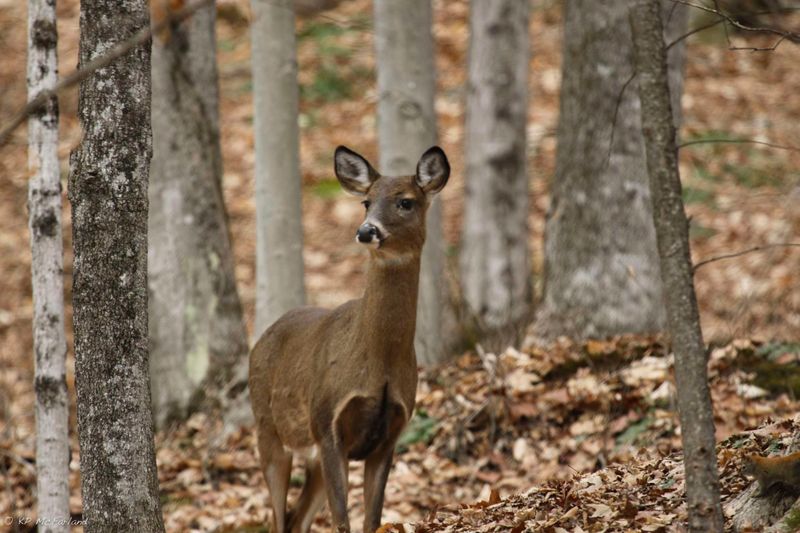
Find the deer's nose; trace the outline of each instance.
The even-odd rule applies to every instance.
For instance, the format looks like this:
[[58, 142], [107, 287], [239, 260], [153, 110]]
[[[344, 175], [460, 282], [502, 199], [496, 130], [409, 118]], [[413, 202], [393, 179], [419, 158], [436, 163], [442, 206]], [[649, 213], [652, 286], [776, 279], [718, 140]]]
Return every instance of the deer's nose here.
[[380, 233], [378, 229], [375, 225], [367, 223], [363, 223], [358, 229], [356, 238], [358, 242], [363, 243], [369, 243], [374, 241], [380, 241]]

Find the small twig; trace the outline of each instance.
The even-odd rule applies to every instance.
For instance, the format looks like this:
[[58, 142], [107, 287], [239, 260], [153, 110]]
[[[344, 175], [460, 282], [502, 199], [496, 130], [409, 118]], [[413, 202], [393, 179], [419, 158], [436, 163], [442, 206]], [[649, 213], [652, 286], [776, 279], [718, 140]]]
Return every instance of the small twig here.
[[725, 21], [723, 18], [719, 18], [719, 19], [703, 25], [697, 27], [690, 30], [686, 33], [675, 39], [665, 46], [665, 50], [668, 50], [675, 45], [693, 35], [700, 32], [713, 27]]
[[198, 0], [197, 2], [187, 5], [179, 10], [172, 12], [159, 23], [143, 28], [129, 39], [118, 44], [106, 54], [94, 59], [60, 80], [50, 89], [42, 91], [17, 112], [8, 125], [0, 129], [0, 146], [4, 145], [15, 129], [26, 120], [29, 115], [37, 110], [49, 100], [63, 90], [79, 83], [87, 78], [96, 71], [106, 67], [135, 48], [144, 44], [156, 33], [177, 22], [184, 20], [200, 9], [214, 4], [216, 0]]
[[725, 26], [726, 36], [730, 50], [769, 51], [775, 50], [782, 42], [788, 38], [793, 41], [800, 41], [800, 34], [796, 33], [768, 27], [753, 27], [743, 24], [720, 10], [716, 0], [714, 2], [715, 8], [693, 3], [687, 0], [671, 0], [672, 2], [685, 5], [716, 15], [728, 23], [737, 28], [746, 31], [768, 33], [780, 36], [780, 38], [773, 46], [764, 48], [754, 47], [731, 47], [729, 37], [727, 33], [727, 26]]
[[626, 90], [629, 85], [636, 77], [636, 72], [634, 71], [623, 85], [618, 93], [613, 116], [611, 123], [611, 128], [609, 144], [604, 169], [608, 167], [612, 153], [616, 124], [623, 97]]
[[761, 245], [757, 246], [737, 252], [713, 257], [696, 263], [693, 267], [693, 272], [695, 272], [701, 267], [707, 264], [721, 260], [733, 258], [757, 251], [762, 251], [767, 249], [783, 247], [800, 247], [800, 243], [770, 243], [772, 244]]
[[[695, 34], [718, 25], [728, 20], [724, 17], [720, 17], [715, 20], [692, 29], [686, 33], [676, 38], [668, 44], [666, 45], [665, 49], [668, 50], [682, 41]], [[800, 10], [800, 8], [782, 8], [774, 11], [759, 11], [751, 13], [753, 15], [763, 15], [778, 12], [791, 12]], [[780, 44], [783, 39], [782, 39], [776, 44]], [[734, 50], [738, 50], [740, 48], [734, 48]], [[769, 50], [767, 49], [759, 49], [762, 50]]]
[[782, 145], [750, 139], [699, 139], [697, 140], [688, 141], [677, 146], [678, 149], [698, 144], [720, 143], [749, 144], [754, 144], [766, 146], [777, 149], [800, 152], [800, 148], [792, 146]]

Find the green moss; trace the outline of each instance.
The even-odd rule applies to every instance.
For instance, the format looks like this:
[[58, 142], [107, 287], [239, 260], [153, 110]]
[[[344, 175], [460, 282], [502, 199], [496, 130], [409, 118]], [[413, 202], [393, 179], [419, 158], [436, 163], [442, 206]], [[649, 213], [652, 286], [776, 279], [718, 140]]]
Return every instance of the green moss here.
[[787, 513], [785, 519], [784, 517], [783, 523], [785, 530], [791, 532], [800, 530], [800, 509], [794, 508]]
[[643, 417], [643, 418], [627, 427], [616, 439], [617, 445], [632, 445], [638, 442], [640, 436], [646, 434], [648, 430], [654, 422], [654, 419], [648, 416]]
[[298, 35], [298, 41], [314, 48], [320, 63], [311, 82], [300, 86], [301, 100], [315, 102], [330, 102], [352, 97], [355, 87], [360, 81], [374, 78], [374, 72], [362, 66], [355, 65], [352, 60], [353, 50], [349, 39], [340, 39], [349, 32], [362, 32], [368, 29], [370, 25], [369, 16], [359, 17], [345, 25], [329, 22], [311, 21], [303, 26]]
[[410, 445], [421, 442], [427, 444], [431, 442], [438, 428], [439, 421], [431, 416], [424, 410], [420, 409], [415, 414], [397, 441], [396, 448], [397, 453], [402, 453], [408, 450]]
[[311, 84], [301, 86], [300, 89], [301, 98], [306, 100], [323, 101], [334, 101], [344, 99], [350, 96], [350, 90], [351, 84], [342, 74], [342, 70], [335, 65], [329, 64], [323, 64], [317, 71], [314, 79]]
[[700, 203], [711, 207], [715, 207], [715, 193], [704, 189], [687, 186], [683, 186], [682, 193], [684, 204], [695, 204]]
[[719, 232], [712, 228], [707, 227], [700, 224], [695, 221], [692, 221], [689, 230], [690, 235], [690, 239], [707, 239], [713, 236]]
[[317, 196], [324, 199], [329, 199], [337, 196], [343, 191], [338, 181], [334, 179], [326, 179], [319, 181], [313, 185], [312, 193]]

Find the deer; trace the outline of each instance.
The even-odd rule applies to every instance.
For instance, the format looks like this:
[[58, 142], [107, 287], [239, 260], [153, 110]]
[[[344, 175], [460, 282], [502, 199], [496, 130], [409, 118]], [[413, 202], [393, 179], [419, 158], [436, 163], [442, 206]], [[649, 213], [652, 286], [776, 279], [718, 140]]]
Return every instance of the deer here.
[[[434, 196], [445, 188], [451, 169], [444, 151], [436, 145], [423, 153], [412, 176], [381, 176], [363, 156], [341, 145], [334, 152], [335, 174], [344, 191], [363, 198], [366, 214], [356, 233], [356, 241], [368, 249], [369, 255], [364, 296], [332, 309], [301, 307], [285, 313], [266, 330], [250, 352], [248, 382], [256, 427], [258, 452], [273, 511], [273, 533], [307, 533], [326, 498], [334, 532], [350, 532], [347, 508], [349, 460], [364, 461], [365, 533], [373, 533], [380, 525], [386, 483], [391, 467], [396, 441], [414, 410], [417, 381], [417, 368], [414, 341], [421, 255], [426, 233], [425, 215]], [[287, 494], [294, 454], [306, 457], [305, 482], [294, 508], [287, 512]]]

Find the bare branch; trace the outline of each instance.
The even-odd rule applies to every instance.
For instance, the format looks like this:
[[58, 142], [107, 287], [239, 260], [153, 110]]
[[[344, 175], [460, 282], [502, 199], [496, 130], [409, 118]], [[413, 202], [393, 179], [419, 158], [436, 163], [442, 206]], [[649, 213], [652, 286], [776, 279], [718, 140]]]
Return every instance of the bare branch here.
[[[771, 51], [776, 49], [784, 40], [789, 39], [795, 42], [800, 42], [800, 34], [774, 28], [766, 27], [752, 27], [744, 24], [723, 12], [719, 9], [717, 0], [714, 1], [714, 8], [694, 3], [688, 0], [670, 0], [673, 2], [695, 8], [718, 16], [721, 20], [726, 22], [739, 29], [746, 31], [768, 33], [780, 36], [780, 39], [770, 47], [734, 47], [730, 46], [730, 39], [727, 33], [727, 26], [725, 26], [726, 37], [730, 50]], [[682, 39], [695, 32], [695, 30], [677, 40]], [[669, 46], [674, 45], [673, 41]]]
[[686, 33], [682, 35], [666, 45], [665, 49], [668, 50], [675, 45], [684, 40], [692, 35], [713, 27], [725, 21], [724, 17], [692, 29]]
[[135, 48], [144, 44], [150, 39], [153, 34], [187, 18], [200, 9], [214, 4], [216, 0], [198, 0], [172, 13], [156, 24], [141, 30], [131, 38], [118, 44], [106, 54], [95, 59], [61, 79], [51, 89], [42, 91], [17, 112], [10, 122], [0, 130], [0, 146], [3, 146], [16, 128], [25, 121], [30, 114], [36, 111], [50, 99], [61, 91], [77, 84], [87, 78], [96, 71], [106, 67]]
[[770, 243], [772, 244], [761, 245], [733, 253], [716, 256], [700, 261], [693, 266], [693, 272], [695, 272], [701, 267], [710, 263], [722, 260], [738, 257], [750, 253], [774, 248], [787, 247], [800, 247], [800, 243]]
[[697, 139], [699, 140], [688, 141], [677, 146], [678, 149], [698, 144], [721, 143], [746, 144], [754, 144], [761, 145], [777, 149], [800, 152], [800, 148], [792, 146], [782, 145], [750, 139]]
[[[669, 43], [666, 47], [667, 50], [682, 41], [695, 34], [718, 25], [728, 20], [724, 17], [720, 17], [715, 20], [692, 29]], [[766, 11], [758, 11], [750, 13], [752, 15], [764, 15], [779, 12], [791, 12], [800, 10], [800, 8], [793, 8], [781, 8], [776, 10]], [[773, 50], [785, 39], [781, 38], [773, 47], [767, 48], [757, 48], [754, 50]], [[731, 50], [739, 50], [744, 49], [753, 50], [753, 48], [740, 48], [736, 47]]]

